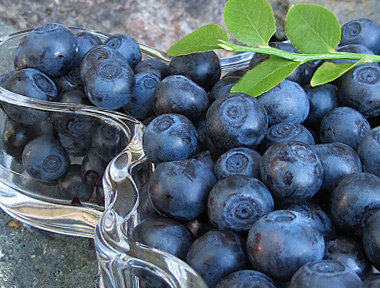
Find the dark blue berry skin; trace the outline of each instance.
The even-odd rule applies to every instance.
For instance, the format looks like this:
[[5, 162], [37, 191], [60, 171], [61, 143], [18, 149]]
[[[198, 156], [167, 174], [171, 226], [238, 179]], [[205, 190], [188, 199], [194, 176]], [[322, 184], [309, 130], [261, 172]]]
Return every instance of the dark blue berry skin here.
[[252, 225], [261, 217], [271, 212], [274, 208], [274, 204], [272, 196], [266, 186], [256, 178], [240, 175], [233, 175], [220, 180], [215, 184], [209, 193], [207, 206], [208, 208], [208, 213], [211, 223], [220, 229], [228, 229], [237, 232], [248, 232]]
[[321, 187], [323, 179], [323, 169], [320, 161], [309, 145], [296, 141], [288, 141], [273, 145], [266, 151], [262, 157], [260, 168], [261, 179], [271, 192], [275, 200], [284, 203], [295, 203], [311, 199]]
[[158, 164], [150, 180], [149, 189], [149, 193], [153, 206], [162, 213], [180, 221], [189, 221], [194, 219], [206, 210], [208, 194], [216, 180], [211, 170], [205, 164], [198, 160], [192, 159], [167, 162]]
[[91, 105], [91, 104], [88, 99], [84, 93], [85, 92], [81, 89], [73, 89], [75, 90], [70, 90], [63, 93], [62, 95], [61, 102], [64, 103], [69, 103], [85, 105]]
[[12, 78], [15, 73], [17, 73], [16, 69], [11, 71], [4, 74], [0, 75], [0, 85], [2, 88], [6, 88], [10, 79]]
[[289, 281], [294, 273], [303, 265], [309, 262], [321, 260], [325, 252], [325, 243], [322, 235], [310, 223], [304, 216], [297, 212], [288, 210], [276, 210], [261, 218], [254, 224], [249, 232], [247, 240], [247, 251], [250, 262], [253, 268], [266, 274], [275, 280], [283, 282]]
[[310, 145], [316, 144], [313, 136], [309, 130], [300, 124], [296, 123], [286, 123], [282, 122], [274, 125], [269, 128], [262, 143], [260, 148], [264, 152], [271, 146], [275, 144], [287, 141], [297, 141]]
[[36, 69], [32, 68], [25, 68], [14, 73], [11, 78], [7, 82], [7, 84], [5, 88], [13, 92], [29, 97], [40, 100], [51, 101], [60, 101], [57, 88], [54, 82], [45, 74]]
[[98, 126], [95, 132], [92, 136], [92, 146], [94, 150], [104, 161], [109, 162], [113, 158], [119, 154], [127, 145], [129, 140], [126, 135], [125, 132], [118, 127], [107, 123], [103, 123], [99, 126]]
[[93, 187], [83, 181], [81, 170], [81, 166], [77, 164], [72, 164], [74, 165], [70, 165], [67, 171], [63, 176], [59, 178], [58, 187], [64, 198], [70, 200], [74, 200], [75, 198], [81, 202], [89, 201], [93, 193]]
[[310, 105], [309, 113], [306, 120], [308, 123], [314, 126], [319, 126], [319, 125], [325, 114], [335, 108], [339, 106], [337, 95], [337, 87], [331, 84], [325, 84], [316, 87], [312, 87], [308, 85], [304, 87], [305, 92], [307, 93]]
[[128, 102], [123, 108], [125, 113], [134, 117], [139, 120], [143, 120], [153, 115], [155, 115], [153, 107], [154, 99], [154, 94], [158, 87], [160, 83], [160, 78], [155, 74], [151, 72], [143, 72], [135, 74], [136, 84], [135, 84], [132, 96]]
[[126, 62], [126, 59], [116, 50], [109, 47], [105, 45], [99, 45], [92, 48], [84, 55], [80, 64], [80, 77], [83, 83], [83, 81], [86, 75], [90, 69], [93, 70], [96, 65], [101, 61], [108, 59], [118, 59]]
[[214, 51], [206, 51], [208, 52], [197, 53], [181, 56], [177, 56], [172, 58], [169, 64], [169, 74], [174, 75], [179, 74], [187, 76], [189, 78], [207, 91], [210, 91], [216, 82], [220, 79], [221, 73], [221, 67], [219, 58]]
[[197, 218], [186, 223], [186, 227], [188, 228], [195, 238], [196, 239], [213, 229], [215, 229], [215, 226], [210, 223], [207, 213], [203, 213], [198, 217]]
[[330, 260], [322, 260], [320, 261], [312, 262], [308, 263], [303, 266], [293, 275], [289, 288], [323, 288], [327, 287], [346, 288], [362, 288], [362, 282], [358, 276], [350, 269], [338, 261]]
[[91, 147], [91, 137], [79, 138], [70, 137], [59, 133], [58, 138], [61, 144], [65, 150], [69, 155], [77, 157], [81, 157], [85, 155]]
[[57, 77], [66, 74], [75, 64], [78, 51], [78, 44], [77, 39], [70, 29], [60, 24], [54, 23], [50, 23], [37, 28], [32, 31], [26, 36], [22, 40], [16, 50], [15, 54], [14, 65], [17, 71], [24, 68], [34, 68], [39, 70], [51, 77]]
[[327, 143], [340, 142], [351, 146], [355, 151], [359, 143], [366, 135], [371, 129], [370, 125], [364, 116], [356, 110], [352, 108], [348, 107], [337, 107], [326, 114], [321, 121], [319, 133], [319, 138], [321, 143]]
[[213, 171], [215, 175], [214, 167], [215, 163], [209, 150], [204, 150], [194, 155], [194, 157], [193, 158], [198, 160], [202, 162]]
[[336, 236], [325, 239], [326, 249], [324, 259], [331, 260], [336, 260], [340, 262], [349, 268], [354, 272], [360, 277], [361, 277], [368, 273], [371, 269], [371, 265], [367, 258], [363, 249], [362, 243], [357, 241], [353, 238], [345, 236]]
[[92, 104], [99, 107], [112, 110], [118, 109], [126, 105], [131, 100], [135, 84], [135, 77], [131, 68], [121, 59], [104, 59], [106, 60], [99, 61], [93, 68], [88, 70], [83, 80], [85, 93]]
[[366, 276], [362, 278], [363, 284], [363, 288], [375, 288], [380, 287], [380, 273], [370, 273], [372, 274], [367, 274]]
[[380, 88], [380, 66], [376, 63], [368, 63], [359, 65], [341, 76], [341, 83], [338, 95], [338, 99], [342, 105], [351, 107], [357, 110], [366, 117], [375, 117], [380, 116], [380, 96], [378, 92]]
[[230, 274], [222, 279], [216, 286], [216, 288], [273, 288], [278, 288], [277, 284], [269, 277], [263, 273], [253, 270], [240, 270]]
[[185, 116], [178, 114], [169, 113], [160, 115], [153, 119], [148, 125], [145, 130], [143, 138], [143, 148], [148, 160], [157, 163], [168, 161], [181, 160], [189, 158], [198, 152], [198, 134], [192, 122]]
[[78, 44], [77, 63], [79, 64], [85, 54], [92, 48], [102, 44], [102, 40], [99, 37], [92, 33], [87, 31], [84, 31], [77, 34], [76, 35]]
[[82, 158], [81, 169], [83, 181], [93, 187], [95, 187], [102, 184], [101, 183], [102, 177], [104, 173], [107, 163], [107, 162], [102, 159], [94, 149], [90, 149], [87, 153], [83, 159]]
[[349, 146], [345, 144], [338, 142], [333, 143], [312, 145], [311, 147], [318, 157], [322, 165], [324, 173], [322, 186], [322, 190], [330, 191], [331, 192], [335, 187], [339, 179], [344, 176], [354, 173], [362, 172], [362, 165], [360, 159], [355, 151]]
[[[372, 50], [369, 49], [365, 46], [360, 44], [346, 44], [348, 45], [338, 46], [336, 49], [337, 52], [344, 52], [355, 53], [370, 54], [374, 54]], [[343, 60], [332, 60], [330, 61], [336, 64], [347, 63], [353, 63], [357, 60], [345, 59], [341, 59]]]
[[269, 126], [283, 122], [296, 123], [300, 123], [304, 122], [308, 115], [309, 111], [309, 102], [308, 97], [304, 90], [298, 83], [287, 80], [285, 80], [267, 92], [261, 95], [256, 99], [264, 106], [268, 116], [268, 122]]
[[22, 156], [22, 163], [28, 174], [34, 178], [45, 181], [52, 181], [57, 179], [63, 175], [67, 170], [70, 164], [70, 160], [66, 152], [57, 139], [50, 136], [40, 136], [29, 142], [24, 148]]
[[157, 115], [168, 113], [176, 113], [184, 115], [195, 123], [197, 122], [206, 111], [209, 105], [209, 99], [205, 90], [190, 79], [182, 75], [171, 75], [162, 80], [155, 92], [154, 97], [154, 110]]
[[[138, 211], [140, 218], [140, 220], [143, 220], [152, 217], [160, 215], [154, 207], [150, 199], [149, 194], [149, 183], [144, 184], [139, 191], [139, 202]], [[101, 186], [103, 185], [98, 185]]]
[[214, 168], [214, 172], [217, 179], [221, 179], [233, 175], [243, 175], [256, 178], [259, 178], [260, 174], [260, 166], [261, 156], [259, 153], [252, 149], [244, 147], [237, 147], [229, 150], [220, 156], [215, 163]]
[[227, 97], [230, 93], [231, 88], [241, 79], [241, 77], [231, 76], [229, 77], [223, 78], [217, 81], [210, 91], [209, 96], [210, 101], [212, 102], [221, 97]]
[[121, 54], [127, 59], [127, 62], [132, 69], [141, 61], [142, 55], [139, 44], [138, 43], [134, 38], [126, 34], [115, 34], [110, 36], [109, 36], [104, 43], [107, 46], [118, 51]]
[[132, 238], [133, 240], [171, 254], [183, 260], [185, 259], [188, 251], [193, 241], [193, 237], [190, 231], [181, 223], [172, 219], [158, 216], [146, 219], [135, 227], [132, 234]]
[[366, 254], [372, 265], [378, 270], [380, 269], [380, 210], [378, 210], [368, 218], [365, 224], [363, 235], [363, 247]]
[[248, 260], [246, 254], [244, 241], [237, 233], [227, 230], [221, 230], [213, 229], [208, 232], [196, 240], [194, 242], [190, 248], [186, 258], [187, 263], [201, 276], [208, 286], [210, 288], [214, 288], [221, 279], [233, 272], [247, 268]]
[[332, 192], [330, 202], [330, 214], [333, 222], [337, 228], [350, 232], [354, 232], [358, 234], [362, 234], [361, 226], [364, 222], [368, 214], [378, 207], [380, 207], [380, 178], [372, 174], [362, 172], [364, 173], [356, 173], [345, 176], [339, 181], [336, 187]]
[[[73, 68], [67, 73], [59, 77], [54, 78], [52, 79], [56, 85], [59, 93], [63, 93], [69, 91], [77, 89], [79, 89], [83, 90], [83, 83], [80, 77], [80, 66], [78, 65]], [[61, 100], [61, 102], [65, 102], [63, 101]]]
[[368, 19], [357, 19], [346, 23], [342, 26], [341, 31], [341, 37], [340, 46], [350, 44], [360, 44], [366, 47], [372, 51], [376, 54], [380, 54], [380, 25], [376, 21]]
[[218, 99], [211, 104], [206, 114], [206, 134], [208, 138], [213, 144], [217, 154], [221, 154], [232, 148], [241, 147], [256, 148], [264, 138], [268, 125], [268, 119], [267, 114], [264, 108], [257, 99], [242, 93], [236, 93], [227, 98], [222, 98]]
[[152, 73], [156, 75], [160, 80], [164, 78], [169, 75], [169, 69], [168, 64], [158, 59], [154, 58], [149, 58], [151, 59], [146, 59], [139, 62], [133, 69], [133, 70], [135, 74], [142, 73]]
[[4, 129], [3, 127], [1, 142], [2, 140], [2, 146], [5, 152], [14, 157], [20, 159], [24, 148], [26, 144], [32, 140], [34, 135], [31, 132], [30, 126], [23, 125], [8, 118], [5, 122]]
[[380, 177], [380, 152], [379, 154], [380, 148], [380, 125], [379, 127], [373, 128], [362, 140], [359, 144], [357, 151], [360, 159], [363, 166], [363, 171], [368, 172]]
[[73, 113], [67, 113], [57, 112], [52, 114], [52, 122], [55, 128], [59, 133], [64, 135], [68, 137], [75, 138], [80, 140], [84, 140], [84, 142], [88, 143], [92, 136], [100, 123], [93, 117], [85, 115], [80, 115]]
[[313, 202], [309, 201], [294, 203], [286, 206], [287, 209], [301, 213], [303, 216], [307, 217], [311, 220], [311, 224], [325, 237], [333, 235], [335, 231], [334, 227], [330, 218], [322, 209], [319, 205]]

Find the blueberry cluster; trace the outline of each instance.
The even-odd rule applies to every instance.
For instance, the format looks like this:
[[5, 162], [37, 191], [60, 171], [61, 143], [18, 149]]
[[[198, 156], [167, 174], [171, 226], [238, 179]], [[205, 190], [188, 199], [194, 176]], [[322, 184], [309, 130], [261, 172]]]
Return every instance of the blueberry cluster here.
[[[248, 69], [232, 71], [222, 76], [219, 58], [213, 51], [174, 57], [168, 65], [156, 59], [143, 59], [137, 41], [125, 34], [112, 35], [103, 42], [91, 33], [74, 33], [60, 24], [50, 24], [36, 29], [23, 39], [16, 52], [14, 71], [0, 77], [0, 84], [7, 89], [37, 99], [92, 105], [129, 114], [146, 124], [142, 145], [148, 160], [156, 165], [152, 176], [141, 190], [139, 211], [143, 220], [135, 229], [132, 236], [134, 240], [172, 254], [191, 265], [210, 287], [362, 287], [363, 283], [378, 281], [380, 275], [370, 275], [374, 267], [380, 270], [380, 66], [376, 63], [361, 64], [332, 83], [314, 88], [308, 85], [321, 60], [301, 65], [288, 78], [272, 89], [256, 98], [242, 93], [230, 93], [231, 89]], [[30, 176], [45, 182], [57, 182], [63, 194], [70, 199], [89, 200], [94, 187], [98, 187], [106, 163], [124, 148], [128, 139], [114, 127], [87, 116], [27, 109], [4, 103], [2, 107], [8, 117], [2, 137], [5, 151], [19, 159]], [[339, 50], [380, 54], [380, 25], [374, 21], [359, 19], [342, 26], [342, 39]], [[149, 274], [140, 274], [141, 287], [165, 287], [165, 283]], [[280, 49], [298, 52], [290, 43], [275, 42], [270, 44]], [[266, 59], [265, 55], [255, 54], [249, 66], [253, 67]], [[71, 161], [80, 157], [81, 164]]]
[[[377, 63], [360, 65], [334, 82], [317, 87], [309, 86], [310, 80], [321, 61], [302, 65], [280, 84], [256, 98], [240, 93], [229, 92], [247, 70], [243, 69], [230, 72], [220, 78], [217, 58], [210, 52], [172, 58], [169, 67], [169, 75], [159, 83], [152, 99], [154, 115], [143, 120], [146, 125], [143, 146], [148, 159], [155, 164], [155, 171], [143, 190], [140, 210], [143, 220], [132, 235], [135, 240], [173, 254], [192, 266], [210, 287], [222, 288], [241, 287], [364, 287], [362, 283], [379, 281], [380, 275], [370, 273], [380, 268], [380, 157], [380, 93], [380, 67]], [[380, 24], [361, 20], [342, 26], [342, 43], [337, 49], [343, 51], [379, 53]], [[161, 282], [141, 275], [142, 287], [167, 287]], [[270, 44], [280, 49], [297, 52], [291, 44], [275, 42]], [[252, 59], [250, 68], [265, 60], [268, 56], [256, 54]], [[351, 40], [346, 37], [358, 31], [346, 32], [358, 26], [362, 28], [362, 34]], [[204, 75], [204, 67], [215, 67], [207, 70], [214, 76]], [[182, 247], [188, 247], [186, 254]]]

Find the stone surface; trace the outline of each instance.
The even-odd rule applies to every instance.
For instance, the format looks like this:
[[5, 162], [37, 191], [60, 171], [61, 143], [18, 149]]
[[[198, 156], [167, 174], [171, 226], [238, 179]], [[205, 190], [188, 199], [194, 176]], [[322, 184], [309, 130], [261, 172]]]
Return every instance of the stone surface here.
[[[46, 23], [57, 22], [70, 26], [82, 27], [107, 33], [127, 33], [136, 38], [139, 42], [164, 50], [188, 33], [206, 24], [217, 23], [224, 27], [222, 13], [226, 0], [115, 0], [111, 1], [103, 0], [52, 0], [15, 1], [11, 0], [0, 0], [0, 36], [18, 30], [39, 26]], [[13, 220], [0, 211], [0, 288], [48, 288], [52, 287], [61, 288], [73, 287], [84, 288], [97, 287], [97, 268], [93, 240], [59, 235], [38, 230]], [[335, 13], [342, 24], [355, 18], [366, 17], [380, 22], [380, 0], [346, 0], [342, 1], [332, 0], [270, 0], [278, 23], [278, 38], [284, 37], [283, 26], [285, 15], [290, 3], [310, 3], [322, 5], [330, 9]]]

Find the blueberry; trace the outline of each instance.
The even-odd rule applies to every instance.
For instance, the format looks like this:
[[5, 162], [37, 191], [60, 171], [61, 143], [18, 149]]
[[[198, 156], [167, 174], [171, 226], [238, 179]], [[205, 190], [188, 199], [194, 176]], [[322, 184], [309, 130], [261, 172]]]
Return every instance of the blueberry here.
[[91, 139], [90, 137], [80, 138], [76, 138], [67, 136], [59, 133], [58, 138], [61, 144], [65, 150], [69, 155], [77, 157], [81, 157], [85, 155], [87, 153], [91, 146]]
[[273, 288], [278, 288], [277, 284], [269, 277], [263, 273], [253, 270], [239, 270], [228, 275], [221, 280], [216, 286], [216, 288]]
[[256, 99], [264, 106], [267, 113], [269, 126], [283, 122], [296, 123], [300, 123], [304, 122], [308, 115], [309, 111], [309, 103], [308, 96], [300, 85], [294, 82], [287, 80], [285, 80], [267, 92], [261, 95]]
[[91, 186], [95, 187], [101, 185], [102, 176], [103, 176], [107, 163], [107, 162], [102, 159], [94, 149], [90, 149], [87, 153], [83, 159], [82, 158], [81, 169], [83, 181]]
[[70, 90], [63, 93], [62, 95], [61, 102], [65, 103], [69, 103], [85, 105], [90, 105], [90, 103], [83, 90], [81, 89], [73, 89], [75, 90]]
[[107, 162], [116, 156], [127, 146], [129, 139], [127, 139], [126, 133], [120, 128], [109, 123], [105, 122], [98, 126], [95, 132], [92, 136], [92, 146], [94, 150], [103, 160]]
[[303, 266], [293, 275], [289, 288], [322, 288], [326, 287], [347, 288], [362, 288], [362, 282], [358, 276], [350, 269], [338, 261], [330, 260], [322, 260], [308, 263]]
[[[73, 68], [67, 73], [61, 76], [52, 79], [56, 85], [59, 92], [59, 93], [63, 93], [69, 91], [77, 89], [77, 90], [82, 89], [83, 89], [83, 83], [80, 77], [80, 66], [78, 65]], [[66, 102], [62, 100], [61, 100], [61, 102]]]
[[67, 171], [63, 176], [59, 178], [58, 185], [59, 190], [65, 198], [69, 200], [73, 200], [76, 198], [81, 202], [89, 201], [93, 193], [93, 187], [83, 181], [81, 170], [81, 166], [77, 164], [72, 164], [74, 165], [70, 165]]
[[155, 163], [177, 160], [181, 160], [189, 158], [198, 152], [198, 134], [192, 122], [185, 116], [178, 114], [168, 113], [170, 114], [163, 114], [158, 116], [151, 121], [146, 128], [143, 138], [143, 146], [145, 154], [149, 160]]
[[366, 276], [362, 278], [363, 284], [363, 288], [375, 288], [380, 287], [380, 273], [370, 273], [372, 274], [367, 274]]
[[257, 99], [242, 93], [236, 93], [227, 98], [219, 98], [211, 104], [206, 114], [206, 134], [208, 138], [214, 146], [217, 153], [221, 154], [232, 148], [241, 147], [256, 148], [264, 138], [268, 125], [268, 118], [264, 108]]
[[313, 202], [309, 201], [294, 203], [286, 206], [287, 209], [298, 212], [304, 216], [309, 218], [311, 220], [311, 224], [325, 237], [329, 236], [334, 234], [335, 230], [331, 220], [329, 217], [322, 209], [319, 205]]
[[182, 75], [171, 75], [162, 80], [154, 94], [154, 109], [157, 114], [172, 113], [176, 113], [184, 115], [194, 122], [198, 121], [206, 111], [209, 105], [208, 95], [204, 89], [188, 78]]
[[214, 166], [214, 172], [217, 179], [221, 179], [233, 175], [243, 175], [258, 178], [260, 174], [260, 166], [261, 156], [259, 153], [252, 149], [244, 147], [237, 147], [229, 150], [220, 156], [217, 160]]
[[2, 134], [2, 139], [1, 139], [4, 151], [9, 154], [16, 158], [21, 158], [22, 153], [25, 145], [33, 139], [33, 135], [30, 127], [16, 122], [9, 118], [7, 118], [5, 122]]
[[135, 79], [136, 83], [134, 87], [132, 97], [123, 108], [125, 113], [130, 115], [135, 118], [139, 120], [143, 120], [153, 115], [155, 115], [153, 107], [154, 99], [154, 94], [158, 87], [160, 83], [160, 78], [155, 74], [151, 72], [142, 72], [135, 75]]
[[314, 126], [318, 126], [322, 120], [325, 114], [338, 106], [337, 87], [331, 84], [325, 84], [320, 86], [312, 87], [309, 85], [304, 87], [305, 92], [307, 93], [310, 105], [310, 109], [306, 121]]
[[151, 59], [146, 59], [141, 61], [135, 66], [133, 70], [135, 74], [142, 73], [151, 73], [156, 75], [160, 80], [166, 77], [169, 73], [169, 69], [168, 64], [167, 64], [160, 60], [155, 58], [149, 58]]
[[86, 143], [89, 142], [96, 129], [99, 123], [96, 118], [89, 116], [81, 114], [72, 113], [54, 112], [52, 115], [52, 122], [55, 128], [59, 133], [64, 135], [68, 137], [75, 138]]
[[332, 192], [330, 202], [330, 212], [333, 222], [337, 228], [351, 232], [354, 232], [358, 234], [362, 234], [361, 226], [369, 213], [380, 206], [380, 177], [374, 175], [369, 173], [355, 173], [342, 177], [336, 187]]
[[317, 261], [322, 259], [325, 251], [325, 243], [322, 235], [298, 212], [287, 210], [276, 210], [261, 218], [253, 225], [249, 232], [247, 240], [247, 251], [250, 262], [254, 269], [264, 273], [271, 277], [275, 280], [284, 282], [289, 281], [294, 273], [303, 265], [312, 261]]
[[229, 77], [223, 78], [217, 81], [213, 86], [209, 94], [210, 101], [212, 102], [221, 97], [227, 97], [230, 93], [231, 88], [241, 79], [241, 77], [231, 76]]
[[140, 218], [140, 220], [144, 220], [144, 219], [160, 215], [154, 207], [149, 196], [149, 183], [144, 184], [139, 191], [139, 202], [138, 211]]
[[185, 258], [190, 247], [193, 242], [193, 237], [189, 230], [181, 223], [171, 219], [157, 216], [146, 219], [134, 228], [132, 235], [133, 240], [169, 253], [183, 260]]
[[114, 49], [124, 56], [127, 60], [127, 62], [132, 69], [141, 61], [142, 55], [139, 44], [138, 43], [134, 38], [126, 34], [116, 34], [109, 36], [104, 43], [107, 46], [113, 49]]
[[189, 221], [194, 219], [207, 209], [207, 198], [209, 191], [215, 183], [215, 177], [212, 172], [205, 164], [198, 160], [192, 159], [180, 160], [160, 163], [156, 168], [150, 180], [149, 189], [149, 193], [153, 206], [159, 211], [175, 219], [183, 221]]
[[207, 91], [210, 91], [214, 84], [220, 79], [221, 73], [221, 66], [219, 58], [214, 51], [207, 51], [209, 52], [195, 53], [191, 54], [182, 56], [173, 57], [169, 64], [169, 73], [172, 75], [180, 74], [189, 77], [189, 78]]
[[50, 136], [40, 136], [29, 142], [24, 148], [22, 156], [22, 163], [28, 174], [34, 178], [45, 181], [50, 181], [55, 180], [62, 176], [67, 170], [70, 164], [70, 160], [66, 152], [57, 139]]
[[373, 129], [363, 138], [359, 144], [357, 151], [363, 166], [363, 171], [368, 172], [380, 177], [380, 152], [379, 154], [380, 148], [380, 126]]
[[228, 229], [237, 232], [247, 232], [256, 221], [261, 217], [271, 212], [274, 208], [274, 204], [272, 196], [266, 186], [256, 178], [240, 175], [233, 175], [220, 180], [215, 184], [209, 193], [208, 200], [208, 213], [211, 223], [221, 229]]
[[370, 130], [370, 126], [368, 122], [363, 115], [356, 110], [352, 108], [348, 107], [337, 107], [326, 114], [321, 121], [319, 134], [321, 143], [327, 143], [340, 142], [351, 146], [355, 151], [359, 143], [366, 135]]
[[194, 155], [194, 157], [193, 158], [198, 160], [202, 162], [213, 171], [215, 163], [209, 150], [204, 150]]
[[362, 165], [360, 160], [356, 152], [349, 146], [345, 144], [338, 142], [333, 143], [312, 145], [311, 147], [318, 157], [322, 165], [324, 173], [322, 186], [322, 190], [330, 191], [331, 192], [335, 187], [339, 179], [342, 177], [353, 173], [362, 172]]
[[367, 256], [371, 263], [376, 269], [380, 270], [380, 227], [380, 210], [378, 210], [370, 216], [367, 220], [365, 224], [363, 236], [363, 244], [364, 250]]
[[84, 55], [82, 60], [80, 64], [80, 77], [82, 81], [82, 83], [84, 79], [88, 72], [88, 71], [93, 70], [96, 65], [101, 61], [108, 59], [118, 59], [121, 61], [126, 61], [125, 57], [124, 57], [116, 50], [109, 47], [105, 45], [99, 45], [92, 48]]
[[224, 277], [233, 272], [244, 269], [247, 267], [248, 262], [245, 250], [245, 244], [243, 239], [237, 234], [231, 231], [213, 229], [194, 241], [188, 252], [186, 259], [187, 263], [201, 276], [208, 286], [210, 288], [214, 288], [219, 281]]
[[263, 154], [260, 166], [261, 179], [271, 192], [275, 200], [285, 203], [295, 203], [311, 199], [318, 191], [322, 184], [323, 178], [323, 169], [320, 161], [309, 145], [296, 141], [288, 141], [273, 145]]
[[357, 241], [353, 238], [345, 236], [335, 236], [325, 240], [326, 246], [326, 250], [325, 254], [324, 259], [331, 260], [336, 260], [340, 262], [349, 268], [354, 272], [360, 277], [361, 277], [368, 273], [371, 269], [371, 265], [368, 260], [363, 249], [362, 243]]
[[380, 116], [380, 96], [378, 92], [380, 88], [380, 66], [376, 63], [367, 63], [359, 65], [346, 73], [341, 78], [341, 83], [338, 95], [339, 100], [342, 105], [351, 107], [359, 111], [364, 117], [376, 117]]
[[58, 101], [60, 100], [56, 86], [54, 82], [45, 74], [36, 69], [32, 68], [26, 68], [18, 71], [13, 74], [8, 81], [5, 88], [13, 92], [29, 97], [36, 99], [48, 101]]
[[376, 54], [380, 54], [380, 25], [375, 21], [368, 19], [355, 19], [344, 24], [341, 28], [341, 37], [340, 46], [350, 44], [360, 44], [366, 47], [371, 50]]
[[292, 140], [293, 141], [297, 141], [310, 145], [316, 144], [313, 136], [309, 130], [300, 124], [296, 123], [286, 123], [282, 122], [274, 125], [269, 128], [261, 145], [261, 148], [264, 152], [272, 145], [283, 142]]
[[102, 44], [102, 40], [96, 35], [93, 33], [86, 31], [82, 31], [84, 32], [80, 32], [76, 35], [78, 44], [77, 62], [79, 63], [82, 59], [85, 54], [92, 48]]
[[27, 68], [35, 68], [41, 71], [51, 77], [55, 77], [60, 76], [66, 73], [75, 65], [78, 51], [78, 44], [77, 39], [70, 29], [65, 26], [55, 23], [50, 23], [39, 27], [33, 30], [21, 40], [19, 45], [16, 50], [14, 62], [16, 70]]
[[112, 110], [118, 109], [126, 105], [131, 100], [135, 83], [135, 77], [131, 68], [120, 59], [104, 59], [95, 64], [93, 68], [88, 70], [83, 79], [84, 87], [85, 92], [91, 103], [99, 107]]

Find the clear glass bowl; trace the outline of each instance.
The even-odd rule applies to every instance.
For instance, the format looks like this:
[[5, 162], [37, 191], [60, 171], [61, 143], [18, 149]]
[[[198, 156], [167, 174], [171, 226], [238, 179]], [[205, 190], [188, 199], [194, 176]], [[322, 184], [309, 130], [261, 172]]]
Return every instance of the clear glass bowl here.
[[[187, 264], [174, 256], [132, 241], [130, 237], [134, 228], [141, 220], [139, 208], [139, 191], [148, 180], [155, 167], [147, 161], [142, 148], [142, 138], [144, 127], [140, 122], [127, 115], [94, 107], [35, 100], [11, 92], [0, 87], [0, 124], [1, 136], [6, 132], [10, 111], [23, 111], [21, 114], [32, 115], [36, 113], [45, 113], [48, 120], [52, 114], [68, 117], [87, 117], [101, 124], [111, 125], [125, 137], [127, 145], [118, 155], [109, 162], [102, 178], [105, 208], [97, 204], [95, 196], [80, 206], [72, 205], [71, 200], [66, 200], [60, 193], [57, 183], [46, 183], [30, 177], [24, 170], [19, 157], [12, 156], [3, 149], [3, 137], [0, 142], [0, 208], [13, 217], [23, 222], [39, 228], [53, 232], [75, 236], [94, 237], [99, 269], [101, 287], [139, 287], [139, 277], [149, 280], [160, 279], [170, 287], [184, 288], [189, 287], [207, 287], [199, 275]], [[28, 30], [9, 35], [0, 40], [0, 75], [13, 70], [14, 53], [21, 39], [32, 30]], [[248, 66], [252, 53], [243, 53], [221, 59], [223, 73], [233, 69]], [[170, 59], [165, 53], [144, 45], [140, 45], [145, 58], [153, 57], [169, 63]], [[71, 163], [80, 163], [83, 157], [71, 157]], [[108, 36], [98, 32], [92, 32], [104, 40]], [[85, 30], [77, 28], [70, 28], [76, 33]]]

